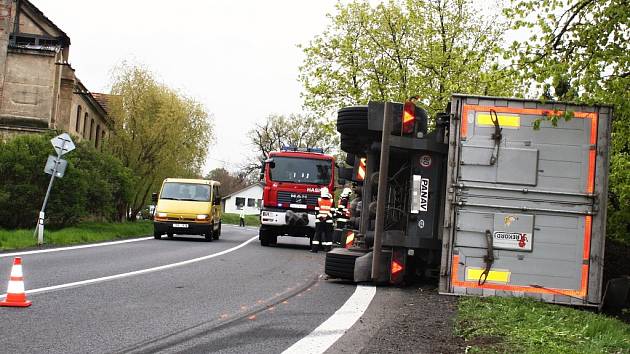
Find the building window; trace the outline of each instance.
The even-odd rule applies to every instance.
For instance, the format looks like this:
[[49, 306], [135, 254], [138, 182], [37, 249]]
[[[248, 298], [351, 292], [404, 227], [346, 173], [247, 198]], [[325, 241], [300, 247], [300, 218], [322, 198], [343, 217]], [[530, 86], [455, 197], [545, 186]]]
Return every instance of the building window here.
[[107, 130], [103, 129], [101, 131], [101, 137], [100, 146], [101, 150], [102, 150], [104, 139], [105, 141], [106, 135], [106, 131]]
[[256, 202], [256, 208], [260, 209], [262, 205], [262, 199], [257, 199]]
[[98, 150], [99, 145], [99, 141], [101, 134], [100, 127], [101, 126], [97, 124], [96, 128], [95, 141], [95, 148], [97, 148]]
[[76, 120], [75, 125], [75, 129], [76, 133], [80, 134], [80, 124], [82, 109], [81, 105], [79, 105], [77, 109]]
[[240, 197], [236, 197], [235, 200], [235, 205], [238, 207], [243, 207], [245, 203], [245, 198]]
[[90, 128], [89, 136], [89, 140], [92, 140], [93, 139], [94, 125], [94, 119], [91, 119]]
[[248, 198], [247, 202], [247, 206], [250, 207], [254, 207], [255, 205], [255, 199], [253, 198]]
[[83, 126], [83, 130], [82, 134], [83, 138], [86, 138], [86, 134], [88, 122], [88, 112], [85, 112], [84, 117]]

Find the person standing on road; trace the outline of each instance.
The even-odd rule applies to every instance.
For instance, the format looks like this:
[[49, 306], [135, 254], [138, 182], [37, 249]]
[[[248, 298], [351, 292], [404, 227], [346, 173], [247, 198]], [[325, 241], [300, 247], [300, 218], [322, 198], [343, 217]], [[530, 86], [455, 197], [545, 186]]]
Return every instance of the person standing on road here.
[[350, 196], [352, 193], [352, 189], [345, 187], [340, 196], [336, 212], [337, 217], [336, 218], [336, 226], [338, 229], [342, 229], [346, 227], [350, 214], [349, 206], [350, 202]]
[[239, 226], [241, 227], [245, 227], [245, 214], [244, 207], [241, 207], [240, 214]]
[[333, 202], [332, 197], [329, 192], [328, 188], [324, 187], [321, 190], [321, 196], [318, 200], [318, 205], [315, 209], [318, 211], [314, 237], [312, 243], [312, 248], [310, 252], [317, 253], [321, 244], [326, 252], [332, 247], [331, 237], [333, 229], [333, 221], [332, 214]]

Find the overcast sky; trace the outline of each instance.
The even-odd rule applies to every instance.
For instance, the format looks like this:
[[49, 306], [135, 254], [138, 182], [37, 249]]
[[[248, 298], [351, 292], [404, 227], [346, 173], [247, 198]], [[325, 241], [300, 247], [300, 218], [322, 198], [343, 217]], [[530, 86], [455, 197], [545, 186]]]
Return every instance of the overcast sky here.
[[160, 0], [113, 0], [105, 1], [83, 0], [31, 0], [39, 9], [71, 38], [70, 61], [80, 79], [92, 92], [109, 92], [111, 68], [124, 60], [144, 64], [155, 73], [159, 80], [202, 102], [214, 117], [216, 142], [210, 149], [205, 171], [221, 166], [234, 171], [253, 152], [245, 133], [271, 113], [287, 114], [300, 112], [302, 104], [300, 97], [301, 86], [296, 79], [303, 56], [297, 45], [306, 43], [325, 29], [328, 23], [326, 13], [334, 12], [335, 0], [297, 0], [267, 1], [245, 0], [238, 1]]

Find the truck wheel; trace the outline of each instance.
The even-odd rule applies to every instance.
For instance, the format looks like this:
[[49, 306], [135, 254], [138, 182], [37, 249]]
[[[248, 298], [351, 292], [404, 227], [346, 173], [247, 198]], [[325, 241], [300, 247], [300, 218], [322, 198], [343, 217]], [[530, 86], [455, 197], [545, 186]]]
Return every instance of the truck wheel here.
[[261, 246], [266, 247], [270, 245], [270, 242], [267, 234], [261, 232], [259, 236]]
[[355, 160], [355, 155], [353, 154], [347, 154], [345, 161], [347, 165], [352, 166], [354, 166]]
[[169, 238], [173, 238], [174, 234], [172, 233], [167, 233], [167, 237]]
[[340, 137], [340, 141], [341, 149], [346, 152], [350, 154], [361, 154], [363, 145], [361, 141], [357, 136], [353, 135], [344, 134], [342, 133]]
[[368, 118], [368, 106], [355, 106], [353, 107], [346, 107], [339, 110], [337, 118], [337, 131], [343, 134], [344, 133], [354, 135], [360, 135], [369, 128], [367, 124]]
[[154, 239], [159, 239], [157, 240], [161, 239], [162, 234], [161, 234], [156, 231], [154, 231]]

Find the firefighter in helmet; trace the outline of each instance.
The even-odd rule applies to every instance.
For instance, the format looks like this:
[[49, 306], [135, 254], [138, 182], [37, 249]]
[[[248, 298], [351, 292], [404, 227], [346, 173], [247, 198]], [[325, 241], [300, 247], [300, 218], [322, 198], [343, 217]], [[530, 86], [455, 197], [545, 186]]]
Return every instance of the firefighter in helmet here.
[[318, 213], [316, 222], [315, 233], [312, 243], [312, 247], [311, 252], [315, 253], [319, 250], [321, 245], [327, 252], [332, 246], [331, 238], [333, 229], [333, 219], [332, 215], [333, 203], [333, 199], [327, 187], [321, 187], [321, 194], [316, 209]]
[[352, 189], [345, 187], [342, 192], [339, 199], [336, 211], [336, 225], [338, 229], [342, 229], [346, 227], [347, 224], [350, 217], [350, 208], [349, 210], [350, 202], [350, 197], [352, 193]]

